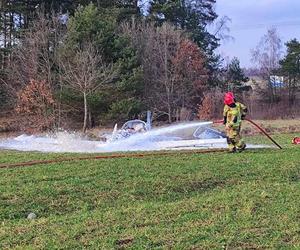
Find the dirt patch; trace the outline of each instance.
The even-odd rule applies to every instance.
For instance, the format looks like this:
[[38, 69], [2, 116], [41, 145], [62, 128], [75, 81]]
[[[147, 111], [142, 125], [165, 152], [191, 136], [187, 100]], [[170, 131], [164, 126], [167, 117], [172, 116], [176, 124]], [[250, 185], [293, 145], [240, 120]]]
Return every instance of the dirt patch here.
[[212, 190], [219, 187], [223, 187], [227, 184], [226, 183], [224, 180], [220, 180], [206, 179], [208, 180], [200, 181], [194, 181], [190, 182], [182, 183], [183, 184], [172, 189], [172, 192], [179, 193], [186, 193], [200, 191], [204, 192], [207, 191]]
[[128, 238], [124, 239], [121, 239], [116, 241], [117, 248], [120, 249], [125, 249], [123, 248], [130, 246], [128, 245], [132, 244], [134, 239], [132, 238]]

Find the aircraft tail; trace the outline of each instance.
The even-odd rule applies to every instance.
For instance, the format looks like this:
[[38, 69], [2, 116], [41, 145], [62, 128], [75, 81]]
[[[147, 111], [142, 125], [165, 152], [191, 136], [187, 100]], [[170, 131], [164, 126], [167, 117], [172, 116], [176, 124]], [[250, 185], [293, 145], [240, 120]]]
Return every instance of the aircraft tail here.
[[152, 126], [152, 116], [151, 111], [147, 111], [147, 119], [146, 123], [147, 127], [147, 130], [151, 130]]

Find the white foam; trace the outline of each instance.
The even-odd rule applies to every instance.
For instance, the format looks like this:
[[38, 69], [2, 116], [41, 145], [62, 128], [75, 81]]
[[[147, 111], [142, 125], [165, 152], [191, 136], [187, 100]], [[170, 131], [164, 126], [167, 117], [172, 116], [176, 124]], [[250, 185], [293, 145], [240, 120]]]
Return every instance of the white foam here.
[[76, 133], [60, 132], [43, 136], [26, 135], [22, 135], [15, 138], [0, 140], [0, 148], [22, 151], [58, 152], [63, 153], [67, 152], [84, 153], [118, 152], [133, 151], [147, 151], [189, 149], [225, 148], [227, 147], [225, 139], [201, 140], [184, 140], [179, 136], [175, 136], [181, 131], [191, 130], [193, 131], [200, 126], [208, 126], [212, 124], [211, 122], [198, 122], [194, 123], [179, 124], [161, 128], [154, 129], [147, 132], [133, 135], [127, 138], [111, 142], [107, 142], [91, 141]]

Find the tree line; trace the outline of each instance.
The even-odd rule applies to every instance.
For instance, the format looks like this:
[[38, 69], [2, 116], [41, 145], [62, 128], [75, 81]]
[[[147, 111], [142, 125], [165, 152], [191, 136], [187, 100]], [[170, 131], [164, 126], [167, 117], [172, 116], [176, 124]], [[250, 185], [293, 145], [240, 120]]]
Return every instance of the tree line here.
[[[213, 94], [228, 90], [233, 90], [241, 93], [246, 90], [244, 84], [248, 80], [240, 66], [239, 61], [236, 57], [227, 66], [216, 51], [225, 35], [227, 18], [219, 18], [215, 10], [216, 0], [176, 0], [172, 1], [162, 0], [152, 0], [146, 8], [141, 1], [133, 0], [73, 0], [30, 0], [26, 1], [8, 0], [1, 2], [0, 21], [0, 99], [2, 112], [18, 115], [24, 126], [42, 130], [52, 128], [59, 128], [81, 125], [84, 132], [87, 128], [112, 122], [135, 118], [144, 118], [146, 109], [152, 110], [156, 120], [171, 122], [195, 118], [199, 114], [205, 119], [205, 113], [212, 114], [213, 107], [210, 98], [217, 98]], [[280, 70], [289, 77], [289, 85], [297, 87], [298, 77], [295, 51], [298, 41], [294, 40], [287, 45], [291, 51], [280, 63], [281, 67], [273, 67], [272, 71]], [[213, 23], [216, 28], [214, 32], [207, 28]], [[266, 54], [255, 51], [256, 58]], [[292, 87], [290, 96], [296, 96]]]

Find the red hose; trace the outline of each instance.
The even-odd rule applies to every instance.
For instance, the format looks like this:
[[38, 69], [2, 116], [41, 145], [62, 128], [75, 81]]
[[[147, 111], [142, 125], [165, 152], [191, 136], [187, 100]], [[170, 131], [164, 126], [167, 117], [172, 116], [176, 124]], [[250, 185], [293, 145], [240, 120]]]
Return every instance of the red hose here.
[[279, 149], [283, 149], [282, 148], [269, 134], [261, 127], [253, 121], [249, 119], [244, 119], [253, 125], [257, 128], [272, 141]]
[[0, 165], [0, 169], [7, 168], [29, 167], [30, 166], [57, 163], [87, 160], [101, 160], [105, 159], [126, 158], [142, 158], [152, 156], [168, 156], [182, 154], [198, 154], [196, 153], [202, 154], [209, 153], [224, 152], [228, 150], [222, 149], [213, 149], [211, 150], [205, 150], [178, 152], [165, 152], [167, 151], [156, 153], [150, 153], [128, 154], [124, 154], [108, 155], [92, 156], [82, 157], [68, 158], [64, 158], [49, 160], [35, 161], [23, 162], [7, 164], [2, 164]]

